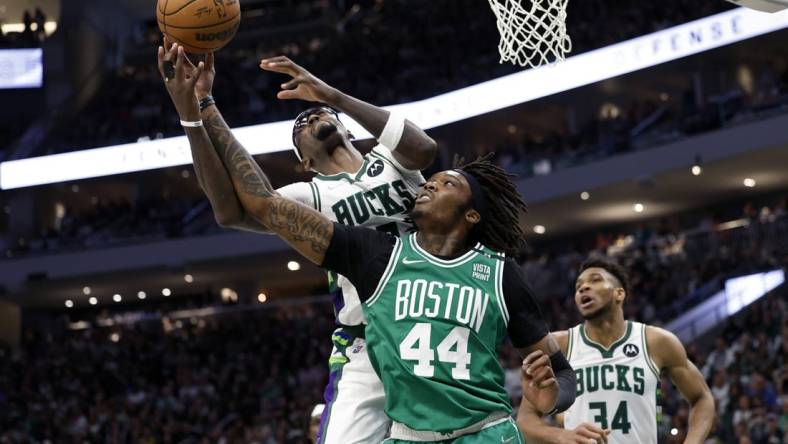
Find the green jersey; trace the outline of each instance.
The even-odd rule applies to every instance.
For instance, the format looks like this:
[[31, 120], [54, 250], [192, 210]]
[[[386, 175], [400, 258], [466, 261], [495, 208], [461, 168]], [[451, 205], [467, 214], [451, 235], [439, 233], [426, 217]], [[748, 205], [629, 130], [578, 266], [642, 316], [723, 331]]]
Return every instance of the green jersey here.
[[400, 239], [372, 230], [335, 224], [333, 237], [322, 266], [346, 275], [357, 288], [368, 323], [364, 332], [371, 362], [383, 383], [386, 397], [385, 410], [390, 419], [413, 430], [446, 433], [469, 427], [496, 414], [509, 414], [512, 409], [504, 384], [504, 372], [499, 362], [497, 349], [508, 334], [516, 348], [525, 348], [537, 342], [549, 332], [518, 265], [503, 255], [480, 244], [458, 257], [449, 259], [433, 256], [418, 245], [416, 234], [405, 235]]
[[504, 385], [504, 375], [497, 356], [497, 347], [505, 337], [508, 320], [501, 290], [501, 278], [504, 262], [500, 254], [480, 245], [454, 260], [445, 261], [430, 255], [417, 246], [414, 235], [409, 235], [396, 245], [387, 269], [377, 289], [363, 307], [368, 320], [366, 338], [370, 348], [370, 359], [386, 388], [386, 411], [391, 418], [417, 430], [432, 430], [436, 424], [446, 431], [457, 430], [479, 421], [496, 411], [511, 412], [511, 406]]

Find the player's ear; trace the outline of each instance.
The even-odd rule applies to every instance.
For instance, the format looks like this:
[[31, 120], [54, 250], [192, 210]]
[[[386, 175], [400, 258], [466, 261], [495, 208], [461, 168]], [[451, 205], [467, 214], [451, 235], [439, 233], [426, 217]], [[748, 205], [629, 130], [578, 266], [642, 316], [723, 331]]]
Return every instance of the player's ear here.
[[624, 289], [622, 288], [616, 288], [615, 291], [615, 298], [618, 302], [622, 302], [624, 301], [626, 297], [626, 293]]
[[481, 221], [481, 217], [479, 213], [475, 209], [471, 208], [471, 209], [467, 210], [465, 214], [465, 218], [467, 222], [473, 225], [477, 224]]

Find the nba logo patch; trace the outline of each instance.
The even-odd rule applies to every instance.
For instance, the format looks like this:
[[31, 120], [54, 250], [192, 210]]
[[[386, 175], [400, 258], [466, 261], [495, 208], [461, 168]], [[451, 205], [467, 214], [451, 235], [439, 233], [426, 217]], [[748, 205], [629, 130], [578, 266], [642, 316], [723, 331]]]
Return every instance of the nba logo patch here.
[[637, 356], [639, 352], [639, 348], [636, 345], [632, 344], [626, 344], [623, 349], [625, 356], [629, 357], [633, 357]]
[[370, 177], [375, 177], [379, 175], [383, 172], [384, 166], [383, 161], [379, 159], [370, 165], [367, 171], [367, 175]]

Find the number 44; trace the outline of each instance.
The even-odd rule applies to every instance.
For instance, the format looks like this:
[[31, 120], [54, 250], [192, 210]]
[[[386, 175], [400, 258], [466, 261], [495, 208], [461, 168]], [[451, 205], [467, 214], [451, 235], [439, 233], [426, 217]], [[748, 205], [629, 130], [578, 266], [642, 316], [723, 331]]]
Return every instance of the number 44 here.
[[[432, 325], [428, 323], [417, 323], [399, 345], [401, 360], [416, 361], [414, 368], [414, 375], [430, 378], [434, 376], [435, 368], [432, 364], [435, 358], [435, 351], [430, 347]], [[470, 380], [469, 365], [471, 361], [471, 355], [467, 350], [468, 341], [470, 330], [464, 327], [454, 327], [437, 347], [438, 361], [445, 363], [453, 363], [452, 377], [457, 380]]]

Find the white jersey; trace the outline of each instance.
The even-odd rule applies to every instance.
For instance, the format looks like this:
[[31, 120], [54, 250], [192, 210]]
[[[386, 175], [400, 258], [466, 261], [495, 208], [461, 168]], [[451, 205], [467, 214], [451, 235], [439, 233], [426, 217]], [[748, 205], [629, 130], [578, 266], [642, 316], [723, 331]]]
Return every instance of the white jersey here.
[[564, 428], [573, 429], [585, 422], [593, 423], [604, 429], [613, 429], [608, 441], [611, 444], [657, 444], [657, 396], [659, 384], [659, 371], [650, 356], [646, 342], [645, 324], [628, 321], [625, 334], [608, 349], [588, 338], [582, 324], [569, 330], [567, 357], [576, 374], [577, 386], [576, 402], [564, 413]]
[[[377, 145], [370, 153], [365, 156], [363, 164], [355, 174], [341, 173], [327, 176], [318, 174], [309, 182], [298, 182], [278, 189], [280, 194], [314, 208], [333, 221], [350, 226], [367, 226], [399, 236], [411, 230], [414, 226], [408, 217], [408, 212], [413, 206], [418, 189], [425, 181], [420, 171], [406, 169], [394, 158], [390, 150], [382, 145]], [[340, 324], [348, 326], [358, 325], [366, 323], [356, 288], [344, 277], [339, 275], [335, 278], [329, 273], [329, 282], [334, 298], [335, 313]], [[339, 292], [334, 292], [334, 286], [338, 286]]]

